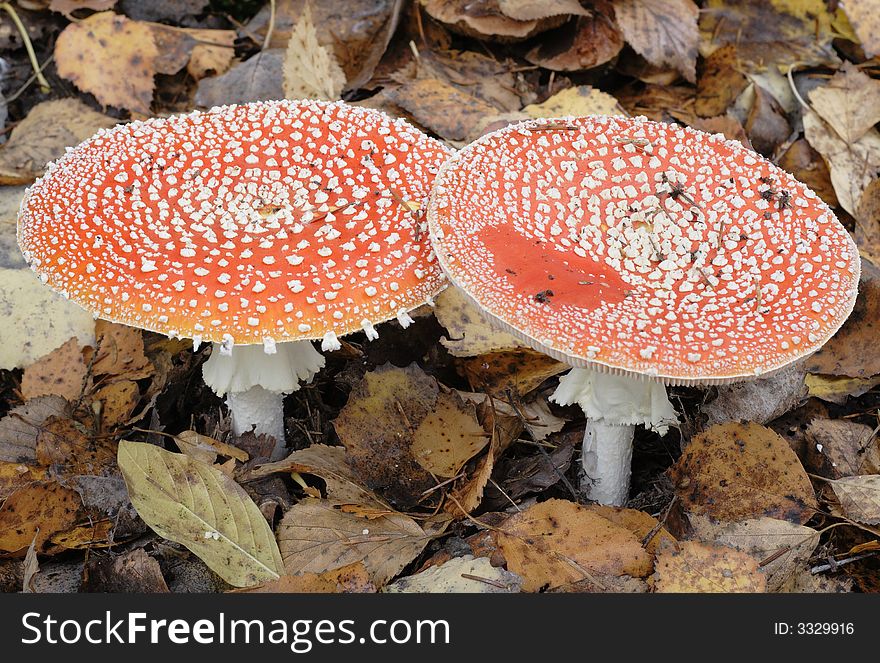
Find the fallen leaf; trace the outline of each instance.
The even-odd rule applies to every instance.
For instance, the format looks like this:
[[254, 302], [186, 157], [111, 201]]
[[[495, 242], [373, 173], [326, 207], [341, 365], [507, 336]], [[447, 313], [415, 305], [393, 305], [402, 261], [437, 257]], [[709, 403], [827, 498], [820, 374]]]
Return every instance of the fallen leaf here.
[[416, 122], [450, 141], [462, 142], [470, 135], [481, 118], [495, 112], [495, 108], [482, 100], [460, 91], [456, 87], [436, 79], [421, 79], [406, 83], [390, 93], [391, 99], [410, 114]]
[[[615, 524], [622, 526], [633, 533], [643, 545], [649, 554], [654, 555], [659, 547], [665, 543], [673, 543], [676, 539], [662, 526], [658, 520], [649, 514], [635, 509], [602, 505], [590, 505], [588, 508]], [[648, 534], [652, 534], [650, 539], [645, 541]]]
[[880, 54], [880, 2], [876, 0], [857, 0], [841, 3], [841, 7], [849, 19], [867, 57], [872, 58]]
[[95, 111], [76, 99], [69, 98], [47, 101], [34, 105], [23, 120], [15, 126], [6, 142], [0, 148], [0, 184], [6, 185], [29, 184], [42, 175], [47, 164], [63, 155], [67, 147], [73, 146], [91, 136], [100, 129], [114, 126], [119, 121]]
[[771, 95], [759, 86], [754, 86], [754, 99], [746, 120], [744, 127], [750, 142], [754, 150], [768, 157], [772, 157], [778, 147], [788, 139], [791, 133], [791, 128], [786, 118], [785, 112]]
[[766, 516], [803, 524], [814, 515], [818, 506], [809, 479], [795, 454], [786, 441], [772, 430], [753, 423], [727, 423], [713, 426], [691, 440], [678, 461], [668, 470], [678, 497], [687, 512], [711, 517], [720, 521], [734, 521]]
[[697, 83], [697, 91], [695, 101], [695, 111], [699, 116], [710, 117], [724, 114], [748, 85], [748, 80], [741, 70], [735, 45], [728, 45], [715, 50], [712, 54], [705, 58]]
[[614, 19], [612, 4], [606, 0], [598, 0], [591, 5], [591, 16], [584, 15], [573, 21], [544, 36], [538, 45], [531, 49], [525, 56], [528, 61], [553, 71], [578, 71], [595, 68], [612, 60], [619, 54], [624, 45], [624, 39]]
[[847, 517], [858, 522], [870, 525], [880, 525], [880, 475], [874, 475], [857, 475], [829, 481]]
[[277, 538], [287, 574], [320, 573], [357, 562], [362, 562], [376, 587], [380, 587], [398, 573], [424, 549], [430, 537], [412, 518], [398, 513], [369, 520], [337, 509], [333, 502], [308, 498], [299, 502], [288, 510], [277, 529]]
[[450, 559], [442, 564], [431, 567], [415, 575], [403, 577], [388, 585], [382, 591], [386, 593], [472, 593], [487, 594], [519, 592], [524, 580], [516, 574], [501, 568], [493, 567], [489, 559], [485, 557], [475, 558], [472, 554]]
[[820, 534], [811, 528], [786, 521], [769, 518], [749, 519], [732, 523], [715, 523], [706, 518], [691, 520], [698, 537], [706, 543], [713, 543], [728, 546], [751, 554], [758, 563], [761, 570], [767, 577], [768, 590], [773, 591], [780, 591], [787, 582], [807, 567], [809, 561], [819, 542]]
[[529, 105], [522, 110], [534, 118], [556, 118], [566, 116], [600, 115], [617, 116], [627, 116], [616, 98], [590, 86], [577, 86], [557, 93], [542, 103]]
[[9, 411], [0, 421], [0, 461], [12, 463], [32, 463], [36, 461], [36, 447], [41, 427], [49, 417], [63, 415], [69, 404], [60, 396], [46, 396], [36, 398]]
[[[28, 267], [22, 255], [17, 240], [17, 221], [19, 208], [27, 187], [23, 186], [0, 186], [0, 269], [18, 269]], [[0, 161], [2, 161], [2, 151], [0, 151]]]
[[80, 345], [77, 338], [72, 338], [65, 343], [27, 367], [22, 378], [21, 388], [23, 397], [27, 400], [41, 396], [52, 395], [60, 396], [69, 401], [75, 401], [84, 393], [87, 371]]
[[858, 140], [852, 143], [848, 143], [839, 137], [834, 130], [814, 112], [808, 110], [803, 117], [806, 138], [814, 149], [820, 153], [828, 165], [832, 184], [841, 207], [854, 216], [858, 216], [858, 206], [865, 191], [880, 169], [880, 133], [875, 129], [870, 129]]
[[437, 382], [415, 365], [399, 368], [386, 364], [367, 374], [353, 389], [346, 404], [334, 422], [335, 429], [346, 450], [348, 462], [367, 487], [378, 492], [398, 505], [410, 507], [422, 500], [423, 492], [435, 485], [435, 480], [415, 459], [411, 449], [414, 432], [434, 408], [438, 398], [439, 388]]
[[23, 487], [8, 496], [0, 507], [0, 551], [14, 553], [25, 550], [34, 540], [37, 551], [41, 553], [45, 552], [44, 547], [53, 534], [66, 530], [75, 525], [81, 515], [79, 495], [74, 491], [63, 487], [54, 482], [37, 482]]
[[49, 417], [40, 427], [36, 445], [36, 460], [39, 465], [52, 466], [54, 476], [63, 479], [73, 476], [94, 476], [108, 474], [114, 471], [115, 443], [113, 439], [105, 436], [95, 436], [88, 434], [87, 429], [78, 422], [66, 417]]
[[435, 301], [434, 313], [439, 323], [447, 329], [448, 338], [441, 338], [440, 342], [454, 357], [468, 357], [496, 351], [520, 347], [520, 343], [511, 335], [498, 329], [482, 312], [459, 288], [452, 286], [442, 291]]
[[654, 121], [667, 122], [678, 120], [690, 125], [698, 118], [694, 112], [695, 96], [694, 90], [691, 86], [657, 85], [648, 85], [639, 91], [623, 90], [617, 93], [617, 97], [622, 107], [631, 115], [643, 115]]
[[751, 555], [725, 546], [688, 541], [672, 545], [664, 546], [657, 554], [654, 574], [651, 579], [656, 593], [761, 593], [766, 591], [767, 579], [759, 570], [758, 563]]
[[158, 561], [149, 555], [140, 547], [108, 558], [90, 558], [87, 564], [87, 571], [82, 591], [91, 592], [156, 593], [168, 593], [169, 589], [164, 578]]
[[857, 378], [870, 378], [880, 374], [880, 353], [876, 352], [877, 326], [880, 319], [880, 268], [863, 260], [859, 292], [853, 311], [839, 331], [816, 353], [807, 359], [805, 366], [807, 371], [828, 376], [845, 376]]
[[455, 477], [465, 463], [482, 450], [489, 443], [489, 438], [477, 421], [473, 405], [464, 403], [454, 392], [440, 392], [433, 409], [422, 421], [412, 434], [411, 452], [417, 463], [433, 475], [444, 478]]
[[19, 489], [36, 482], [48, 481], [50, 478], [48, 468], [39, 468], [21, 463], [0, 461], [0, 502]]
[[585, 507], [564, 500], [552, 499], [533, 506], [509, 518], [492, 533], [507, 562], [507, 568], [523, 577], [523, 591], [534, 592], [544, 588], [556, 587], [590, 577], [591, 572], [642, 577], [651, 572], [651, 558], [631, 531], [613, 523]]
[[223, 105], [284, 98], [283, 85], [283, 71], [284, 49], [272, 49], [265, 51], [261, 51], [244, 62], [236, 63], [226, 73], [200, 80], [195, 97], [195, 103], [198, 107], [207, 108]]
[[793, 143], [779, 159], [778, 165], [804, 183], [812, 190], [819, 195], [826, 204], [833, 207], [839, 204], [830, 177], [830, 173], [820, 154], [813, 149], [807, 140], [800, 138]]
[[498, 0], [420, 0], [425, 11], [434, 19], [447, 25], [451, 29], [466, 35], [482, 38], [492, 37], [505, 41], [515, 41], [526, 39], [542, 31], [561, 25], [569, 17], [565, 15], [553, 16], [541, 19], [519, 21], [503, 14]]
[[697, 22], [700, 9], [690, 0], [616, 0], [614, 4], [615, 16], [626, 41], [651, 64], [658, 66], [669, 65], [675, 67], [690, 83], [696, 80], [695, 72], [699, 34]]
[[504, 477], [502, 484], [504, 491], [511, 499], [516, 500], [530, 493], [541, 492], [552, 486], [557, 484], [569, 469], [574, 452], [574, 444], [572, 440], [544, 453], [537, 453], [507, 462], [500, 471], [500, 475]]
[[95, 326], [97, 356], [93, 359], [92, 370], [95, 375], [120, 376], [130, 380], [142, 379], [151, 375], [154, 367], [144, 353], [143, 336], [141, 330], [125, 325], [113, 323], [103, 320], [98, 320]]
[[767, 423], [798, 407], [807, 396], [808, 390], [802, 364], [796, 363], [773, 374], [741, 382], [721, 385], [716, 388], [716, 396], [701, 407], [701, 413], [705, 418], [707, 426], [722, 423], [745, 420], [761, 424]]
[[100, 104], [128, 109], [144, 115], [149, 115], [153, 95], [156, 60], [161, 55], [149, 25], [108, 11], [94, 14], [85, 19], [69, 24], [58, 37], [54, 53], [58, 74], [74, 83], [80, 90], [93, 94]]
[[588, 11], [581, 7], [579, 0], [498, 0], [498, 5], [502, 14], [519, 21], [530, 21], [564, 14], [579, 15], [589, 15]]
[[140, 393], [137, 383], [131, 380], [121, 380], [109, 384], [97, 390], [92, 396], [92, 401], [100, 403], [101, 422], [104, 430], [113, 430], [126, 422], [132, 414], [140, 399]]
[[111, 9], [116, 4], [116, 0], [52, 0], [49, 4], [49, 9], [62, 14], [71, 20], [74, 20], [72, 13], [80, 9], [90, 9], [96, 11], [102, 11]]
[[457, 362], [472, 388], [481, 390], [494, 396], [505, 397], [510, 390], [519, 395], [525, 395], [540, 386], [544, 381], [569, 369], [569, 366], [543, 353], [527, 348], [522, 349], [488, 353], [472, 358], [463, 359]]
[[363, 562], [359, 561], [348, 565], [318, 573], [307, 572], [296, 575], [283, 575], [279, 579], [253, 587], [234, 591], [243, 593], [375, 593], [377, 589], [371, 580]]
[[795, 2], [788, 0], [707, 0], [703, 6], [699, 22], [701, 54], [705, 57], [718, 48], [731, 44], [736, 45], [740, 59], [755, 69], [773, 65], [784, 73], [790, 65], [809, 66], [840, 63], [830, 42], [839, 34], [834, 16], [828, 12], [825, 0], [799, 0]]
[[[719, 133], [729, 140], [735, 140], [740, 142], [748, 149], [754, 149], [744, 127], [736, 117], [730, 112], [726, 114], [712, 117], [701, 118], [703, 117], [690, 118], [686, 116], [680, 118], [682, 121], [689, 122], [689, 126], [702, 131], [713, 134]], [[675, 117], [677, 114], [674, 110], [669, 113]]]
[[186, 19], [201, 14], [208, 5], [211, 0], [150, 0], [146, 2], [142, 0], [118, 0], [119, 8], [121, 12], [130, 18], [143, 21], [163, 21], [175, 24], [183, 23]]
[[853, 235], [861, 255], [869, 260], [876, 266], [880, 267], [880, 177], [872, 181], [866, 188], [858, 205], [858, 214]]
[[808, 443], [807, 450], [807, 459], [811, 471], [827, 478], [835, 479], [855, 475], [880, 474], [880, 442], [871, 427], [851, 421], [839, 419], [815, 419], [808, 424], [805, 434]]
[[880, 82], [871, 78], [850, 62], [844, 62], [843, 66], [825, 84], [810, 91], [809, 96], [813, 110], [836, 131], [839, 137], [848, 143], [854, 143], [864, 136], [867, 131], [880, 121]]
[[843, 376], [833, 376], [814, 374], [807, 374], [805, 380], [808, 390], [808, 395], [814, 397], [841, 405], [845, 404], [848, 398], [861, 396], [880, 384], [880, 375], [867, 378], [851, 378]]
[[202, 435], [192, 430], [186, 430], [174, 436], [175, 441], [182, 452], [204, 462], [213, 464], [219, 454], [245, 463], [249, 458], [249, 454], [242, 449], [219, 441], [209, 436]]
[[281, 557], [271, 529], [254, 502], [238, 484], [217, 469], [183, 455], [168, 452], [156, 446], [122, 440], [119, 445], [118, 463], [124, 477], [132, 503], [143, 520], [162, 537], [181, 543], [208, 565], [212, 570], [233, 586], [247, 586], [278, 578], [283, 572]]
[[329, 100], [339, 99], [346, 82], [345, 75], [332, 51], [319, 44], [317, 30], [312, 20], [310, 4], [307, 2], [293, 30], [286, 48], [283, 68], [285, 97], [291, 99], [314, 98]]

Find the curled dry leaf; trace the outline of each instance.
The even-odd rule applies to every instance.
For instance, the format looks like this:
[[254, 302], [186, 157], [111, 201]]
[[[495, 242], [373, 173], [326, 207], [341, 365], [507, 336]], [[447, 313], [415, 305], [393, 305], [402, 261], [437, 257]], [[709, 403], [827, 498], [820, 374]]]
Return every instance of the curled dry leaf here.
[[815, 419], [809, 423], [805, 432], [807, 443], [807, 461], [812, 472], [828, 478], [835, 479], [853, 475], [880, 474], [880, 441], [871, 427], [848, 420]]
[[26, 366], [57, 348], [73, 337], [77, 337], [82, 345], [94, 344], [95, 321], [89, 313], [75, 304], [65, 299], [40, 282], [39, 278], [30, 269], [0, 269], [0, 336], [5, 340], [0, 346], [0, 368], [9, 369]]
[[870, 129], [855, 142], [848, 143], [838, 136], [834, 129], [826, 123], [813, 111], [807, 111], [803, 119], [806, 138], [814, 149], [820, 153], [828, 165], [832, 184], [841, 207], [857, 218], [859, 214], [858, 206], [864, 192], [880, 170], [880, 133], [875, 129]]
[[338, 504], [330, 501], [306, 498], [288, 510], [277, 529], [277, 538], [287, 574], [320, 573], [361, 561], [374, 584], [381, 587], [421, 553], [431, 537], [411, 518], [397, 512], [370, 519], [338, 509]]
[[36, 398], [9, 411], [0, 421], [0, 461], [12, 463], [34, 463], [36, 459], [36, 447], [41, 428], [45, 421], [51, 417], [63, 415], [68, 407], [67, 401], [59, 396], [45, 396]]
[[774, 98], [760, 86], [754, 85], [754, 98], [744, 126], [748, 138], [754, 150], [771, 158], [780, 145], [789, 138], [791, 131], [785, 112]]
[[219, 470], [181, 454], [170, 453], [154, 445], [123, 441], [119, 443], [118, 463], [124, 477], [132, 503], [143, 520], [161, 536], [184, 545], [231, 585], [241, 587], [279, 578], [283, 571], [281, 557], [271, 529], [256, 505], [240, 486]]
[[534, 592], [542, 588], [551, 588], [590, 578], [592, 572], [643, 577], [651, 571], [651, 557], [629, 529], [613, 523], [587, 508], [565, 500], [551, 499], [533, 506], [508, 518], [492, 534], [507, 562], [507, 568], [524, 578], [523, 591]]
[[13, 129], [7, 142], [0, 147], [0, 185], [29, 184], [43, 173], [47, 163], [62, 156], [66, 148], [85, 140], [100, 129], [114, 126], [118, 121], [93, 110], [77, 99], [68, 98], [42, 102], [32, 107], [25, 118]]
[[540, 43], [529, 51], [526, 56], [527, 60], [546, 69], [557, 71], [580, 71], [600, 66], [614, 59], [624, 47], [624, 39], [613, 17], [613, 9], [609, 0], [599, 0], [592, 4], [591, 15], [579, 17], [576, 21], [570, 22], [545, 36]]
[[453, 558], [437, 566], [433, 566], [417, 574], [398, 579], [384, 588], [384, 593], [516, 593], [520, 591], [523, 581], [520, 576], [504, 569], [492, 566], [490, 558], [466, 555]]
[[569, 469], [574, 452], [574, 445], [577, 437], [570, 438], [566, 437], [561, 445], [544, 453], [537, 453], [510, 461], [505, 463], [502, 471], [504, 491], [510, 499], [516, 500], [528, 494], [541, 492], [552, 486], [557, 484]]
[[482, 100], [470, 95], [443, 81], [436, 79], [419, 79], [404, 84], [390, 93], [391, 100], [410, 114], [416, 122], [447, 140], [461, 143], [469, 136], [482, 118], [496, 112], [495, 108]]
[[692, 541], [686, 541], [673, 545], [664, 546], [657, 554], [654, 574], [651, 579], [655, 592], [662, 593], [760, 593], [766, 591], [767, 581], [765, 576], [759, 569], [757, 560], [747, 553], [723, 546]]
[[332, 100], [339, 99], [346, 82], [345, 74], [332, 51], [319, 43], [318, 32], [313, 21], [310, 5], [307, 1], [292, 31], [285, 53], [283, 68], [285, 97], [291, 99], [314, 98]]
[[675, 67], [689, 82], [694, 82], [699, 34], [697, 22], [700, 9], [690, 0], [614, 0], [615, 15], [624, 37], [634, 50], [655, 66], [669, 65]]
[[807, 359], [805, 367], [807, 371], [828, 376], [846, 376], [856, 378], [871, 378], [876, 375], [880, 375], [880, 354], [876, 350], [878, 324], [880, 320], [880, 269], [869, 262], [863, 261], [859, 292], [853, 311], [843, 326], [818, 352]]
[[581, 86], [561, 91], [540, 104], [527, 105], [523, 110], [533, 118], [552, 118], [566, 116], [601, 115], [616, 116], [624, 116], [628, 115], [623, 109], [616, 98], [590, 86]]
[[83, 394], [86, 386], [86, 367], [83, 357], [83, 352], [77, 338], [73, 338], [27, 367], [23, 375], [21, 387], [23, 397], [28, 400], [39, 396], [58, 395], [69, 401], [75, 401]]
[[370, 578], [369, 572], [360, 560], [351, 564], [318, 573], [305, 572], [297, 575], [283, 575], [279, 579], [250, 588], [241, 589], [235, 591], [243, 593], [374, 593], [378, 590]]
[[466, 357], [519, 347], [519, 342], [511, 335], [498, 329], [466, 296], [458, 287], [450, 286], [441, 292], [435, 303], [434, 313], [439, 323], [447, 330], [448, 338], [441, 338], [440, 342], [455, 357]]
[[880, 525], [880, 474], [852, 476], [830, 481], [832, 487], [847, 517], [858, 522], [870, 525]]
[[803, 524], [813, 516], [818, 506], [808, 477], [795, 454], [786, 441], [772, 430], [753, 423], [727, 423], [713, 426], [691, 440], [681, 457], [668, 472], [686, 512], [710, 517], [722, 521], [733, 521], [766, 516]]
[[451, 29], [466, 35], [484, 39], [488, 37], [503, 41], [517, 41], [526, 39], [542, 31], [557, 27], [567, 20], [567, 15], [548, 16], [540, 19], [518, 20], [505, 15], [502, 11], [498, 0], [420, 0], [423, 8], [432, 18], [445, 24]]
[[809, 97], [813, 110], [834, 129], [838, 136], [848, 143], [854, 143], [864, 136], [867, 131], [880, 121], [880, 82], [871, 78], [850, 62], [844, 62], [843, 66], [825, 84], [810, 91]]

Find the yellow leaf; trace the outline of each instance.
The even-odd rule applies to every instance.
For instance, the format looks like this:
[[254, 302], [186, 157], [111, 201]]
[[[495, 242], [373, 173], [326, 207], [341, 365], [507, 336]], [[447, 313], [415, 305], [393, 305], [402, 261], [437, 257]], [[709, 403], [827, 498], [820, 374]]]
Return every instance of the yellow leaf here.
[[766, 591], [766, 578], [759, 570], [757, 560], [747, 553], [722, 546], [690, 541], [686, 541], [675, 545], [664, 546], [658, 554], [655, 563], [656, 570], [652, 578], [655, 592], [662, 593], [758, 593]]
[[828, 123], [845, 142], [852, 143], [857, 141], [880, 120], [880, 81], [872, 79], [851, 63], [845, 62], [841, 69], [823, 85], [810, 91], [809, 96], [813, 109]]
[[448, 338], [441, 338], [441, 342], [453, 356], [460, 357], [474, 356], [490, 352], [520, 347], [520, 343], [511, 335], [496, 328], [458, 287], [449, 286], [436, 299], [434, 313], [438, 321], [447, 331]]
[[450, 478], [456, 476], [463, 465], [487, 445], [489, 439], [482, 427], [477, 421], [473, 405], [463, 403], [455, 393], [440, 393], [433, 409], [413, 433], [411, 451], [418, 464], [437, 477]]
[[602, 115], [613, 116], [627, 116], [615, 97], [590, 86], [579, 86], [561, 91], [540, 104], [527, 105], [523, 110], [534, 118], [551, 118], [569, 116]]
[[848, 397], [853, 396], [857, 397], [865, 393], [880, 383], [880, 376], [875, 376], [868, 378], [852, 378], [844, 376], [833, 376], [814, 374], [807, 374], [804, 379], [808, 389], [809, 396], [816, 397], [823, 400], [839, 404], [845, 403]]
[[286, 51], [283, 66], [285, 96], [290, 99], [311, 98], [334, 100], [339, 98], [346, 83], [345, 75], [334, 54], [319, 43], [317, 30], [312, 20], [310, 5], [308, 1], [291, 35]]
[[227, 582], [235, 586], [244, 587], [279, 578], [283, 572], [283, 563], [272, 531], [259, 509], [243, 489], [228, 476], [211, 466], [180, 454], [171, 453], [153, 445], [126, 441], [119, 443], [118, 462], [126, 483], [132, 503], [143, 520], [161, 536], [184, 545]]

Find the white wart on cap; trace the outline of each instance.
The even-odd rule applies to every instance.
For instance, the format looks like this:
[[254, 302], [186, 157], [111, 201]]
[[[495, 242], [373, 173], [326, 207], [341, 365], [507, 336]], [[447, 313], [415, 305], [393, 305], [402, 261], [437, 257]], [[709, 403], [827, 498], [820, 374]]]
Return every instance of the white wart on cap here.
[[669, 384], [723, 383], [773, 371], [817, 350], [843, 324], [855, 303], [860, 267], [855, 243], [827, 206], [810, 189], [767, 160], [722, 136], [638, 118], [587, 117], [528, 121], [487, 135], [460, 151], [445, 165], [436, 181], [428, 212], [429, 226], [440, 263], [452, 281], [464, 290], [481, 308], [530, 345], [575, 366], [622, 374], [647, 376]]

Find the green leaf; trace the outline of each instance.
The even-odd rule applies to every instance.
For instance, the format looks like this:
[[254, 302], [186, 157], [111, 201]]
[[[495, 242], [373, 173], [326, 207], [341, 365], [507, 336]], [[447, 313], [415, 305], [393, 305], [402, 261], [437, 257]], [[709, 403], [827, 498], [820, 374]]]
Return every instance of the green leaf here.
[[212, 466], [181, 454], [172, 453], [150, 444], [123, 441], [119, 444], [118, 463], [126, 482], [132, 503], [143, 520], [160, 536], [184, 545], [231, 585], [244, 587], [279, 578], [283, 571], [283, 562], [272, 531], [256, 505], [236, 482]]

